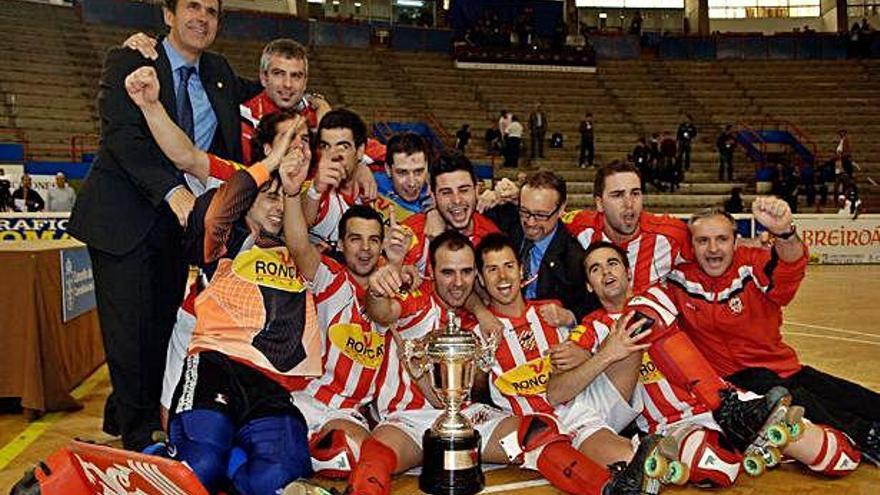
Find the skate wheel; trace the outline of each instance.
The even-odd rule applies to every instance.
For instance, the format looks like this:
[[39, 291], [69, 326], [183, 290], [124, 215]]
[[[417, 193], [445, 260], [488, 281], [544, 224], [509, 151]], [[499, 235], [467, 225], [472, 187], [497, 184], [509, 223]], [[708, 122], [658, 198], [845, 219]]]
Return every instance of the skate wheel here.
[[765, 452], [764, 457], [765, 462], [767, 467], [770, 468], [776, 467], [781, 461], [782, 457], [782, 453], [778, 448], [774, 447], [768, 447]]
[[787, 444], [790, 440], [790, 436], [788, 430], [788, 428], [780, 425], [771, 425], [767, 430], [767, 438], [770, 444], [775, 447], [781, 447]]
[[802, 420], [794, 423], [789, 424], [788, 427], [790, 439], [793, 442], [799, 439], [804, 432], [805, 426]]
[[669, 465], [664, 480], [669, 484], [681, 486], [685, 485], [689, 479], [689, 469], [687, 465], [679, 461], [674, 461], [669, 463]]
[[745, 471], [749, 475], [757, 477], [764, 473], [765, 469], [765, 463], [763, 459], [759, 456], [751, 454], [743, 458], [742, 464]]
[[647, 476], [653, 478], [662, 478], [668, 470], [668, 461], [662, 456], [655, 453], [647, 457], [644, 463], [644, 471]]

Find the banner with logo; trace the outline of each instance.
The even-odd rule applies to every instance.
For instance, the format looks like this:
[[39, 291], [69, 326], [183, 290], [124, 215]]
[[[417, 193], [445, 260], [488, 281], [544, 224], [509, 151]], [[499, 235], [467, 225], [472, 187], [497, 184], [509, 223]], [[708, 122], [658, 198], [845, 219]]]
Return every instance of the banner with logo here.
[[61, 265], [62, 321], [66, 322], [96, 307], [95, 288], [90, 258], [86, 247], [66, 248], [60, 250]]
[[69, 216], [70, 212], [34, 212], [32, 213], [0, 213], [0, 241], [40, 240], [65, 239], [70, 237], [66, 231]]
[[854, 220], [848, 217], [827, 217], [811, 215], [796, 216], [795, 222], [800, 236], [809, 247], [811, 262], [825, 264], [853, 264], [880, 263], [880, 215], [865, 215]]

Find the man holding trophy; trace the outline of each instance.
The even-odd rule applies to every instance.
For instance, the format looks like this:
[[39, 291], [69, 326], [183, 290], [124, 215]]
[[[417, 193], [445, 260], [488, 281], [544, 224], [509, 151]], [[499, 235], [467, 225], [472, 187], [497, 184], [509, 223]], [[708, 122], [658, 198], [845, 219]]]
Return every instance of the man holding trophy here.
[[469, 495], [479, 492], [483, 487], [480, 459], [495, 463], [520, 463], [537, 470], [557, 487], [568, 492], [585, 494], [622, 493], [610, 481], [608, 471], [579, 453], [571, 446], [569, 436], [561, 432], [551, 416], [539, 415], [518, 416], [484, 404], [468, 402], [468, 396], [476, 363], [488, 365], [494, 360], [494, 342], [479, 345], [473, 330], [477, 321], [462, 308], [473, 289], [477, 274], [474, 248], [466, 236], [454, 231], [446, 231], [430, 243], [429, 256], [435, 277], [413, 288], [413, 280], [398, 267], [390, 264], [380, 268], [370, 277], [366, 305], [368, 315], [376, 324], [390, 326], [386, 334], [386, 358], [377, 378], [377, 403], [382, 420], [362, 446], [359, 461], [349, 480], [349, 493], [357, 495], [385, 495], [391, 493], [391, 476], [420, 464], [424, 465], [420, 487], [430, 493]]

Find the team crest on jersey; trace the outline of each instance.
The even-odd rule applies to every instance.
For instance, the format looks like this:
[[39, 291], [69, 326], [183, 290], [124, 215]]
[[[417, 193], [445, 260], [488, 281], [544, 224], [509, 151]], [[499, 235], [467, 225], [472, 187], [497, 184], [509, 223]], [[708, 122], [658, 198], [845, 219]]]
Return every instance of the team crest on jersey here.
[[287, 249], [283, 247], [277, 247], [265, 249], [255, 246], [238, 254], [233, 261], [232, 270], [238, 277], [256, 285], [267, 287], [289, 292], [302, 292], [306, 289]]
[[532, 351], [536, 348], [536, 342], [533, 330], [529, 324], [514, 328], [514, 330], [517, 334], [518, 341], [523, 350], [527, 352]]
[[729, 308], [732, 313], [737, 315], [742, 313], [744, 309], [744, 304], [739, 296], [734, 296], [729, 300], [728, 305]]
[[664, 379], [664, 375], [659, 370], [650, 357], [649, 353], [645, 352], [643, 355], [642, 363], [639, 370], [639, 382], [646, 385], [657, 383]]
[[367, 368], [376, 369], [380, 366], [384, 353], [384, 339], [378, 333], [370, 331], [364, 332], [362, 326], [354, 323], [338, 323], [331, 326], [328, 333], [331, 343], [345, 355]]
[[561, 217], [562, 222], [566, 224], [570, 224], [572, 223], [579, 212], [578, 210], [571, 210], [573, 211], [568, 211], [564, 213]]
[[523, 396], [543, 394], [546, 390], [546, 385], [549, 379], [551, 369], [551, 365], [549, 356], [543, 356], [527, 362], [502, 374], [495, 379], [494, 383], [503, 394], [508, 395], [519, 395]]

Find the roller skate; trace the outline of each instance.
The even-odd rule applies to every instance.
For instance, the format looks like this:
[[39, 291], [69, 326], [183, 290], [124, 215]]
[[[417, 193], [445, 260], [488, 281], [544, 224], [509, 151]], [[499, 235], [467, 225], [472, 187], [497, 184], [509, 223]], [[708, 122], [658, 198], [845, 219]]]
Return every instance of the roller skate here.
[[299, 479], [292, 482], [285, 487], [281, 493], [281, 495], [338, 495], [341, 493], [334, 488], [324, 488], [310, 481], [303, 479]]
[[648, 456], [645, 462], [645, 473], [649, 476], [657, 479], [664, 485], [674, 485], [681, 486], [686, 484], [689, 480], [689, 466], [680, 460], [680, 446], [689, 433], [701, 427], [694, 425], [684, 425], [679, 427], [673, 426], [659, 442], [657, 450], [652, 454]]
[[603, 488], [602, 495], [654, 495], [658, 494], [662, 486], [661, 480], [649, 475], [647, 467], [649, 459], [655, 456], [659, 448], [659, 444], [662, 437], [658, 435], [650, 435], [641, 439], [638, 449], [629, 463], [619, 462], [609, 466], [612, 473], [612, 478]]
[[801, 406], [785, 406], [777, 409], [767, 422], [767, 426], [752, 443], [744, 450], [742, 463], [744, 471], [751, 476], [760, 476], [769, 468], [774, 468], [779, 464], [782, 458], [782, 452], [786, 446], [800, 438], [804, 430], [803, 415], [804, 411]]

